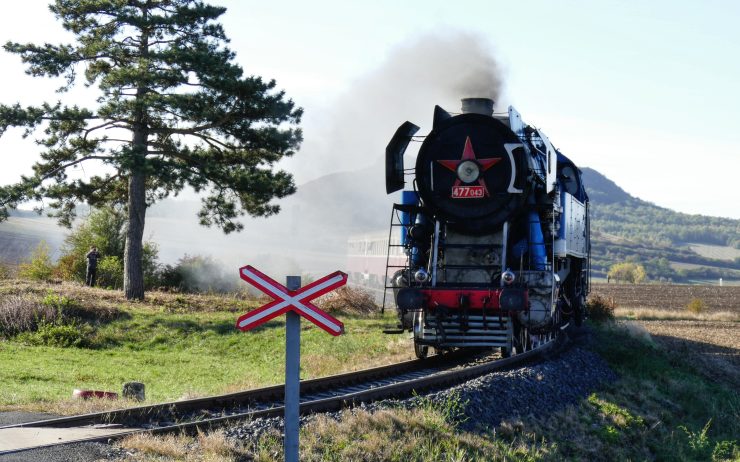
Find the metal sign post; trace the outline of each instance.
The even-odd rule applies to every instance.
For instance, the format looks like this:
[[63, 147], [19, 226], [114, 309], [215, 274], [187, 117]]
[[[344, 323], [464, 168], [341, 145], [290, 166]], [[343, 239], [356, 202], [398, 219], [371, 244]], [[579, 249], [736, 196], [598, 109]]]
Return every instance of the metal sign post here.
[[[299, 462], [299, 418], [300, 396], [300, 316], [292, 310], [286, 313], [286, 342], [285, 379], [284, 446], [285, 462]], [[301, 281], [301, 276], [286, 276], [286, 286], [288, 290], [294, 291], [300, 289]]]
[[275, 299], [271, 302], [239, 317], [236, 324], [239, 329], [245, 331], [258, 326], [286, 312], [286, 348], [284, 425], [285, 435], [284, 442], [285, 462], [298, 462], [299, 458], [300, 373], [300, 317], [303, 316], [333, 336], [338, 336], [344, 332], [344, 326], [341, 322], [313, 305], [310, 301], [347, 283], [347, 274], [337, 271], [302, 287], [300, 276], [287, 276], [284, 286], [250, 265], [240, 268], [240, 277]]

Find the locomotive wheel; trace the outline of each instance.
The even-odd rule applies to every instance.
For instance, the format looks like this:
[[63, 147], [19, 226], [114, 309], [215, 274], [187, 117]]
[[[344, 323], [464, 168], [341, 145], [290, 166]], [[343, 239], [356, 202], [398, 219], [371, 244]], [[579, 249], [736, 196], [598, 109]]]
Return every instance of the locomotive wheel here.
[[418, 343], [418, 341], [421, 337], [421, 333], [423, 329], [423, 311], [418, 311], [420, 312], [415, 313], [413, 319], [414, 347], [415, 354], [418, 359], [424, 359], [428, 356], [429, 352], [429, 346]]
[[520, 326], [517, 333], [513, 339], [512, 346], [514, 350], [514, 354], [519, 354], [532, 349], [532, 344], [528, 329], [522, 326]]
[[573, 319], [576, 326], [578, 327], [582, 326], [585, 308], [585, 301], [583, 295], [579, 295], [577, 300], [574, 304], [573, 311]]
[[429, 346], [420, 344], [415, 341], [414, 344], [414, 348], [415, 354], [418, 359], [426, 359], [428, 355], [429, 351]]

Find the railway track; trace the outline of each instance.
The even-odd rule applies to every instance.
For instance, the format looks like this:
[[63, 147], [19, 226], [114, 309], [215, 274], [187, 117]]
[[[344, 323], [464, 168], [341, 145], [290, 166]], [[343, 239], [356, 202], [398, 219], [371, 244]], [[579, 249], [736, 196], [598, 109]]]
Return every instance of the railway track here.
[[[237, 393], [95, 413], [10, 425], [0, 426], [0, 455], [59, 445], [86, 442], [106, 442], [139, 433], [161, 434], [166, 433], [194, 433], [216, 429], [237, 421], [283, 415], [284, 385], [276, 385]], [[408, 397], [412, 391], [421, 391], [451, 386], [494, 371], [506, 369], [532, 361], [553, 348], [557, 342], [553, 341], [534, 349], [508, 358], [497, 359], [465, 356], [454, 353], [437, 356], [424, 360], [415, 360], [343, 374], [301, 381], [300, 415], [333, 411], [361, 403], [396, 397]]]

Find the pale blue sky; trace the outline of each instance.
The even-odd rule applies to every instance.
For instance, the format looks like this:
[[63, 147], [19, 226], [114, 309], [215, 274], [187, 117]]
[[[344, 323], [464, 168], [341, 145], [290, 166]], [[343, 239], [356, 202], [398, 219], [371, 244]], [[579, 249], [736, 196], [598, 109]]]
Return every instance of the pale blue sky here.
[[[397, 50], [424, 37], [473, 33], [486, 43], [504, 73], [504, 102], [515, 105], [526, 121], [543, 129], [556, 146], [580, 165], [594, 167], [636, 196], [680, 211], [740, 218], [737, 186], [740, 173], [740, 90], [740, 62], [736, 57], [740, 39], [740, 2], [728, 1], [683, 2], [677, 1], [552, 1], [412, 1], [403, 2], [297, 1], [213, 1], [230, 9], [222, 18], [233, 49], [247, 72], [274, 78], [305, 110], [305, 149], [287, 164], [301, 183], [323, 172], [368, 164], [373, 159], [346, 157], [335, 162], [318, 152], [335, 131], [349, 131], [341, 111], [354, 88], [367, 88], [367, 83]], [[41, 1], [28, 0], [21, 11], [7, 12], [0, 19], [0, 40], [55, 41], [65, 37]], [[378, 155], [392, 132], [389, 128], [412, 116], [428, 132], [428, 120], [418, 119], [442, 101], [429, 100], [421, 107], [384, 113], [382, 125], [372, 122], [373, 114], [353, 111], [352, 127], [361, 131]], [[4, 84], [0, 90], [0, 102], [52, 99], [51, 84], [39, 86], [23, 76], [15, 56], [0, 55]], [[12, 139], [0, 140], [0, 161], [7, 167], [0, 171], [0, 183], [8, 183], [29, 169], [33, 145]], [[390, 80], [388, 87], [414, 88]]]

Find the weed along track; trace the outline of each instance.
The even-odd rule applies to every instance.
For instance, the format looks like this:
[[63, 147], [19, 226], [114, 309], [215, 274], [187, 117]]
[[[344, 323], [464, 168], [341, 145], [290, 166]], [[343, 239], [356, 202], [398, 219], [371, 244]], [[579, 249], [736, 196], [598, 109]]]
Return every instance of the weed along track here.
[[[192, 434], [217, 428], [241, 420], [281, 416], [283, 412], [284, 385], [277, 385], [236, 393], [153, 405], [31, 422], [0, 427], [0, 455], [39, 448], [83, 442], [106, 442], [139, 433], [183, 433]], [[488, 356], [453, 353], [432, 357], [426, 360], [415, 360], [343, 374], [308, 380], [301, 382], [300, 413], [305, 414], [333, 411], [361, 403], [408, 395], [412, 392], [451, 386], [491, 372], [525, 364], [551, 350], [556, 342], [553, 341], [526, 352], [506, 358]]]

